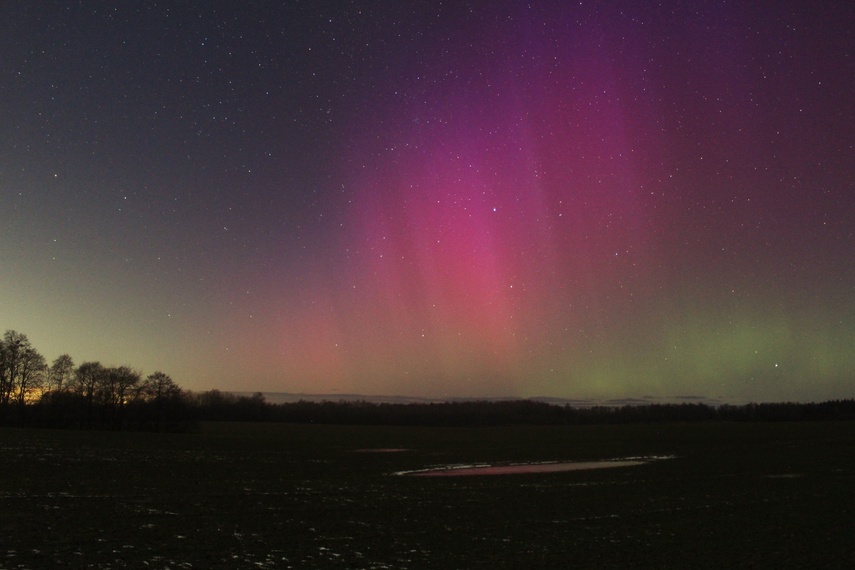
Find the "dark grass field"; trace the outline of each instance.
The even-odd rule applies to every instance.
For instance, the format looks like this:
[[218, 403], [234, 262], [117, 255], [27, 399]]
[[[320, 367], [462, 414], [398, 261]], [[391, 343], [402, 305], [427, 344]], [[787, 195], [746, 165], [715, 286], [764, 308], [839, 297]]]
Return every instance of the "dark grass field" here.
[[[855, 423], [677, 424], [559, 427], [415, 428], [223, 423], [202, 425], [196, 434], [163, 434], [1, 429], [0, 434], [0, 568], [767, 568], [855, 568]], [[450, 463], [582, 460], [653, 455], [676, 456], [640, 466], [578, 472], [449, 478], [392, 476], [394, 472]], [[397, 453], [364, 451], [385, 448], [405, 448]]]

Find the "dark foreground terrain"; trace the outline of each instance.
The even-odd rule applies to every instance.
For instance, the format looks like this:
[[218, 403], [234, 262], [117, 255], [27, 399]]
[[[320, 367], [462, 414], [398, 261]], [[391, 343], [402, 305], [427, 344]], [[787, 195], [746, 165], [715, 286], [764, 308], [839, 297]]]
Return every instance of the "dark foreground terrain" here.
[[[715, 423], [476, 428], [417, 428], [215, 423], [203, 424], [197, 433], [168, 434], [0, 429], [0, 569], [25, 568], [836, 568], [855, 568], [855, 423]], [[673, 454], [674, 458], [631, 467], [557, 473], [437, 478], [396, 476], [394, 472], [452, 463], [599, 459]]]

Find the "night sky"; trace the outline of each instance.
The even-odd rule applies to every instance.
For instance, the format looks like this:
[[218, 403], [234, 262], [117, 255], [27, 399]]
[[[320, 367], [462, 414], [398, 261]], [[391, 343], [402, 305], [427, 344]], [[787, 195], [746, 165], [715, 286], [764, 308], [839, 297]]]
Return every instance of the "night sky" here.
[[659, 2], [437, 2], [59, 2], [3, 1], [0, 17], [0, 328], [22, 331], [50, 362], [59, 355], [169, 373], [182, 388], [451, 397], [543, 396], [585, 398], [705, 396], [731, 402], [855, 398], [855, 4], [849, 1], [775, 3], [773, 10], [737, 1]]

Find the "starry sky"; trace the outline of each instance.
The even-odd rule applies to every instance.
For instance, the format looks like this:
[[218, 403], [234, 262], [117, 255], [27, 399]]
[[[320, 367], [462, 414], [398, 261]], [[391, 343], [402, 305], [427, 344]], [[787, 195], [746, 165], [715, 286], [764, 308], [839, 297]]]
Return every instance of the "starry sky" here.
[[773, 9], [739, 1], [508, 1], [67, 2], [5, 1], [0, 10], [0, 328], [23, 331], [49, 361], [59, 355], [168, 373], [185, 389], [457, 397], [548, 396], [564, 398], [673, 397], [696, 395], [732, 402], [855, 398], [855, 4], [783, 0]]

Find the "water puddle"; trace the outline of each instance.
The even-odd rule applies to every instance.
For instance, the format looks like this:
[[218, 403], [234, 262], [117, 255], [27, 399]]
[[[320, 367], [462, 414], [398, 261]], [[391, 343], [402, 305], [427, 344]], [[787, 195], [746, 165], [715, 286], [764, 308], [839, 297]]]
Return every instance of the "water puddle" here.
[[642, 465], [652, 461], [671, 458], [671, 456], [659, 456], [655, 457], [640, 457], [595, 461], [545, 462], [498, 465], [486, 464], [474, 464], [450, 465], [428, 469], [397, 472], [393, 475], [402, 475], [428, 477], [446, 477], [496, 475], [504, 475], [559, 472], [627, 467]]

